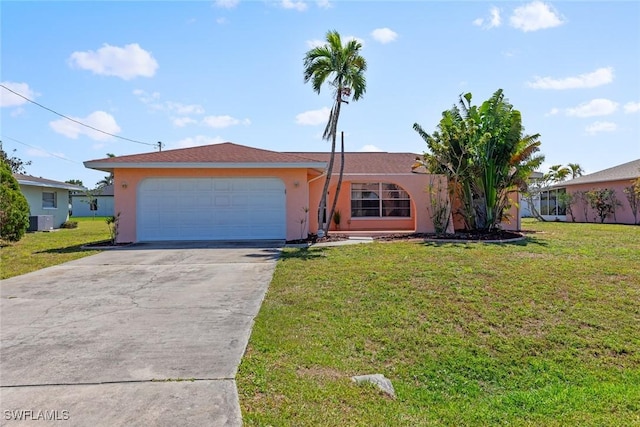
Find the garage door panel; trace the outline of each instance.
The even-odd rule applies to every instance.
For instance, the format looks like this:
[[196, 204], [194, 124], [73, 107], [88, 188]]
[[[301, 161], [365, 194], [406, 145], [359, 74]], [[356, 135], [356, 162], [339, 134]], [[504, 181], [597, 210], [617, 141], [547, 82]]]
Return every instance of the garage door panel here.
[[283, 182], [276, 178], [158, 178], [144, 180], [138, 188], [138, 213], [137, 226], [138, 240], [186, 240], [281, 239], [285, 238], [286, 198]]

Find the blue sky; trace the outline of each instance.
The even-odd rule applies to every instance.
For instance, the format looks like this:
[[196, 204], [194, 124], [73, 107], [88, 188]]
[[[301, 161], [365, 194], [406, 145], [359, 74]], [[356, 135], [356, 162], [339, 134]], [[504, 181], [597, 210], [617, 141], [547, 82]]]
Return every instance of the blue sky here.
[[477, 105], [501, 87], [512, 104], [521, 112], [527, 133], [540, 133], [545, 166], [578, 162], [590, 173], [640, 157], [640, 2], [561, 2], [301, 1], [217, 1], [66, 2], [3, 1], [1, 7], [1, 84], [50, 109], [104, 131], [142, 144], [112, 137], [78, 125], [0, 88], [1, 136], [5, 150], [32, 162], [27, 173], [57, 180], [80, 179], [90, 189], [105, 173], [86, 169], [81, 162], [114, 153], [120, 155], [154, 151], [158, 140], [170, 149], [228, 141], [275, 151], [327, 151], [331, 145], [320, 138], [332, 100], [330, 87], [317, 94], [303, 80], [303, 58], [306, 51], [323, 40], [328, 30], [361, 40], [368, 64], [366, 96], [342, 108], [339, 129], [345, 131], [347, 151], [423, 152], [427, 147], [411, 126], [417, 121], [429, 133], [436, 129], [442, 111], [451, 107], [462, 93], [471, 92]]

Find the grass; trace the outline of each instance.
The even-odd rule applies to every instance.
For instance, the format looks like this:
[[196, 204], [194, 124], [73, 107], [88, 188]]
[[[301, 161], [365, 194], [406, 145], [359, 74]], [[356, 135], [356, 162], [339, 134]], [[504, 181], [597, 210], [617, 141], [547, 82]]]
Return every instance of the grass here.
[[[524, 242], [511, 244], [432, 244], [400, 242], [325, 248], [288, 250], [283, 254], [256, 322], [237, 379], [245, 425], [304, 426], [417, 426], [440, 425], [470, 426], [499, 425], [538, 426], [640, 426], [640, 227], [596, 224], [544, 223], [528, 221], [523, 226], [533, 231]], [[398, 398], [390, 399], [373, 387], [355, 385], [350, 376], [378, 372], [392, 380]]]
[[78, 222], [78, 228], [72, 229], [61, 229], [51, 232], [44, 232], [28, 233], [18, 242], [0, 247], [0, 279], [5, 279], [94, 254], [100, 252], [81, 249], [81, 245], [110, 239], [109, 230], [104, 218], [75, 218], [71, 219]]

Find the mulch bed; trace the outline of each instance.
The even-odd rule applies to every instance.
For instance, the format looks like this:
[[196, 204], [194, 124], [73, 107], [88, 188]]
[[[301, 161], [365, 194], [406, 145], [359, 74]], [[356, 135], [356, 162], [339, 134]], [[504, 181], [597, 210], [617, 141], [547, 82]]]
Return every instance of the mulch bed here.
[[[518, 232], [499, 230], [489, 232], [475, 231], [465, 232], [461, 231], [459, 232], [446, 234], [428, 233], [398, 233], [372, 237], [374, 240], [386, 242], [397, 241], [420, 240], [455, 241], [506, 241], [523, 238], [525, 232]], [[288, 244], [311, 244], [345, 240], [349, 239], [349, 235], [332, 233], [329, 236], [318, 239], [316, 235], [311, 235], [306, 239], [291, 240], [286, 242]]]

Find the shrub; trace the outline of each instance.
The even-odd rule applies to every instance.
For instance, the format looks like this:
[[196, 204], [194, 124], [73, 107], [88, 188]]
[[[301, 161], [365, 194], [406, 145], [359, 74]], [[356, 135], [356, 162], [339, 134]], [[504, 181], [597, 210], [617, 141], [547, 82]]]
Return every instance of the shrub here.
[[69, 229], [74, 229], [78, 227], [78, 222], [76, 221], [65, 221], [60, 227], [60, 228]]
[[5, 162], [0, 162], [0, 239], [11, 242], [17, 242], [23, 237], [29, 225], [29, 218], [30, 210], [26, 199], [22, 193], [16, 180], [13, 176], [8, 166]]

